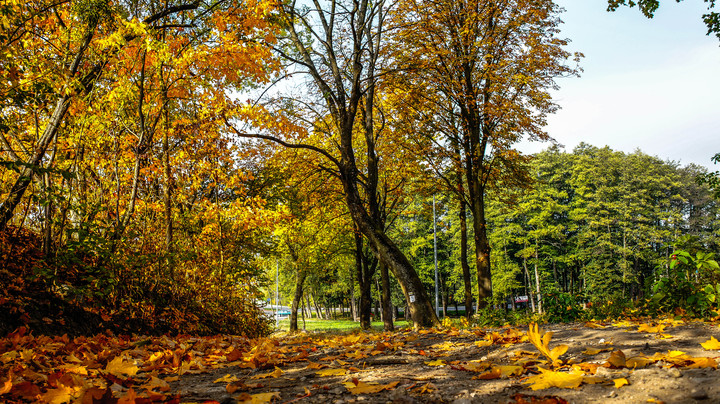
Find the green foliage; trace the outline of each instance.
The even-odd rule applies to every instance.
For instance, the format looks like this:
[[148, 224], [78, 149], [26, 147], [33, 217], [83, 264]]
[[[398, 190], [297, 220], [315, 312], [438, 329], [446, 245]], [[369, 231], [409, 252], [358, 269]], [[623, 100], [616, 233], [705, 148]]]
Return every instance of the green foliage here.
[[650, 309], [659, 312], [671, 312], [679, 308], [694, 316], [708, 316], [716, 305], [720, 288], [720, 267], [714, 259], [714, 253], [697, 252], [694, 256], [687, 252], [681, 250], [675, 252], [670, 259], [669, 265], [665, 268], [659, 267], [660, 278], [652, 287], [653, 295], [649, 302]]
[[552, 323], [563, 322], [568, 322], [586, 319], [588, 313], [583, 309], [582, 302], [584, 297], [562, 292], [551, 292], [545, 294], [543, 298], [543, 307], [547, 320]]

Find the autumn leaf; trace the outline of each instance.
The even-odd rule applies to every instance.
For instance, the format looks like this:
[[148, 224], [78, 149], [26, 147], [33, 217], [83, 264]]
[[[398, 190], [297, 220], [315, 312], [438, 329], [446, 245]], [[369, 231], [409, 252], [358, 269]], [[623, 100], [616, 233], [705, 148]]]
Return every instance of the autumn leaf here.
[[385, 390], [390, 390], [395, 388], [399, 383], [398, 381], [392, 382], [388, 384], [384, 385], [376, 384], [373, 383], [367, 384], [361, 381], [355, 383], [351, 381], [349, 382], [345, 382], [344, 385], [350, 393], [355, 394], [371, 394], [379, 392]]
[[347, 372], [347, 370], [340, 368], [335, 369], [329, 368], [327, 369], [323, 369], [317, 372], [316, 371], [316, 375], [323, 377], [332, 376], [336, 376], [345, 375]]
[[649, 324], [641, 324], [638, 328], [637, 332], [658, 333], [662, 333], [664, 330], [665, 326], [661, 325], [653, 326]]
[[8, 374], [7, 379], [0, 387], [0, 395], [8, 393], [12, 389], [13, 383], [12, 384], [13, 376], [14, 376], [12, 370], [10, 370]]
[[117, 356], [111, 361], [107, 364], [106, 368], [106, 372], [118, 377], [128, 377], [133, 376], [138, 373], [139, 368], [131, 361], [123, 361], [123, 358], [121, 356]]
[[502, 372], [499, 368], [495, 367], [494, 366], [491, 370], [476, 376], [472, 378], [474, 379], [483, 380], [491, 380], [500, 379], [502, 376]]
[[235, 397], [239, 404], [264, 404], [271, 403], [273, 399], [280, 399], [281, 397], [280, 392], [269, 392], [265, 393], [252, 394], [244, 393], [236, 397]]
[[537, 323], [534, 323], [530, 325], [527, 335], [530, 341], [538, 350], [550, 360], [553, 366], [558, 366], [561, 362], [558, 358], [568, 350], [568, 345], [560, 345], [550, 350], [548, 346], [553, 334], [552, 332], [547, 332], [541, 338]]
[[718, 341], [714, 336], [710, 336], [712, 337], [707, 341], [703, 343], [701, 343], [701, 346], [706, 350], [720, 350], [720, 341]]
[[280, 367], [275, 367], [275, 371], [264, 374], [253, 376], [252, 379], [276, 378], [280, 377], [283, 373], [282, 369], [278, 368]]
[[322, 369], [327, 367], [327, 365], [321, 364], [314, 362], [309, 362], [309, 363], [306, 368], [307, 369], [312, 369], [317, 370]]
[[602, 352], [604, 352], [610, 350], [606, 348], [602, 349], [592, 348], [587, 348], [586, 350], [582, 352], [583, 354], [591, 356], [594, 355], [596, 355]]
[[446, 362], [442, 360], [434, 360], [436, 361], [424, 362], [424, 363], [429, 366], [442, 366], [446, 365]]
[[622, 368], [626, 366], [626, 357], [624, 353], [620, 350], [611, 353], [611, 354], [607, 361], [611, 366], [618, 368]]
[[582, 384], [584, 376], [580, 371], [573, 371], [572, 373], [551, 371], [540, 367], [538, 369], [541, 373], [541, 374], [529, 377], [525, 382], [525, 384], [530, 384], [530, 388], [533, 390], [538, 390], [552, 387], [567, 388], [577, 388]]
[[619, 388], [626, 385], [629, 385], [629, 383], [627, 379], [623, 378], [619, 378], [613, 380], [615, 388]]
[[226, 374], [226, 375], [217, 379], [212, 382], [215, 383], [229, 383], [241, 380], [237, 376], [229, 374]]

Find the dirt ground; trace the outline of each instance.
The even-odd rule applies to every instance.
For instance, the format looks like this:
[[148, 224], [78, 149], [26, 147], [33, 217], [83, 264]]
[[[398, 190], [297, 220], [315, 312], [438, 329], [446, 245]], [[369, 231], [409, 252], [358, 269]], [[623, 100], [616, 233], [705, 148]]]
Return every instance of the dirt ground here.
[[[536, 390], [529, 388], [528, 378], [538, 373], [538, 367], [551, 367], [526, 338], [527, 327], [496, 329], [401, 331], [393, 333], [359, 333], [342, 336], [317, 334], [278, 335], [272, 353], [255, 368], [228, 366], [202, 374], [184, 375], [172, 385], [172, 391], [180, 391], [181, 402], [203, 402], [211, 400], [221, 403], [249, 402], [312, 403], [517, 403], [529, 402], [568, 403], [720, 403], [720, 372], [712, 359], [720, 358], [720, 351], [704, 349], [700, 344], [720, 335], [717, 323], [665, 321], [664, 330], [639, 331], [643, 324], [654, 327], [658, 322], [614, 322], [547, 325], [541, 327], [541, 333], [553, 331], [550, 348], [562, 344], [570, 346], [555, 370], [566, 371], [577, 363], [591, 376], [593, 368], [596, 384], [584, 383], [577, 388], [551, 388]], [[622, 351], [625, 357], [655, 358], [643, 367], [612, 366], [608, 362], [612, 352]], [[691, 358], [711, 358], [706, 368], [656, 358], [678, 350]], [[489, 366], [522, 365], [520, 374], [493, 376]], [[353, 392], [351, 387], [364, 384], [385, 390], [374, 393]], [[629, 383], [618, 388], [612, 380], [624, 379]], [[324, 376], [335, 368], [341, 374]]]

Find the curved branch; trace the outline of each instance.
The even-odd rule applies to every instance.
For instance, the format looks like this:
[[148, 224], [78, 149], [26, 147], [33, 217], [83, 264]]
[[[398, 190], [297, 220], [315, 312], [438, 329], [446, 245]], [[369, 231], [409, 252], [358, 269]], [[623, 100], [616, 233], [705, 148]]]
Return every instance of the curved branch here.
[[313, 151], [322, 155], [329, 160], [334, 163], [337, 167], [341, 167], [341, 163], [327, 151], [312, 145], [289, 143], [279, 138], [273, 136], [260, 134], [257, 133], [253, 134], [240, 132], [237, 128], [228, 121], [227, 117], [223, 115], [222, 118], [226, 126], [234, 132], [237, 136], [245, 138], [251, 138], [267, 140], [281, 145], [284, 147], [294, 149], [304, 149]]

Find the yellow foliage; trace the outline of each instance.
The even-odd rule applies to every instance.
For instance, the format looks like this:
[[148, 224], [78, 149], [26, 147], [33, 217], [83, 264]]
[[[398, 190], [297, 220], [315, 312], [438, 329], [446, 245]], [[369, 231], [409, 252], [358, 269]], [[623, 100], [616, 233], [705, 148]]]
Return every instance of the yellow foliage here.
[[541, 374], [529, 377], [525, 382], [525, 384], [530, 384], [530, 388], [533, 390], [547, 389], [552, 387], [565, 388], [577, 388], [583, 383], [584, 374], [580, 371], [574, 369], [571, 373], [563, 372], [557, 372], [542, 368], [538, 368]]

